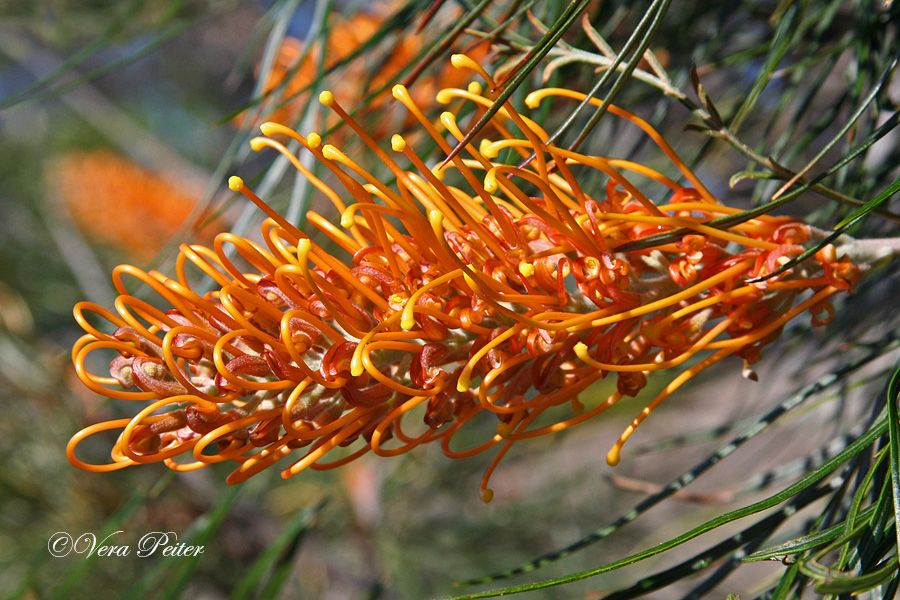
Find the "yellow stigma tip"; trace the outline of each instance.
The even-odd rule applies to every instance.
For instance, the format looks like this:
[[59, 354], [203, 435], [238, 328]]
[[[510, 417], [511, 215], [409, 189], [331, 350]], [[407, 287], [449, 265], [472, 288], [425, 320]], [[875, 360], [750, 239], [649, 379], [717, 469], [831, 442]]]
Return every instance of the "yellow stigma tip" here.
[[443, 229], [444, 219], [444, 215], [438, 210], [434, 209], [428, 212], [429, 221], [433, 229], [439, 228]]
[[620, 455], [618, 445], [610, 450], [607, 456], [607, 461], [608, 465], [613, 467], [619, 464], [621, 458]]
[[463, 54], [455, 54], [451, 56], [451, 64], [456, 68], [462, 68], [469, 65], [468, 64], [473, 61], [467, 56]]
[[365, 369], [364, 368], [361, 357], [358, 358], [357, 354], [354, 354], [351, 360], [351, 366], [350, 373], [351, 371], [351, 376], [356, 377], [362, 375]]
[[261, 137], [257, 137], [250, 140], [250, 144], [251, 148], [255, 151], [259, 151], [268, 145], [268, 139]]
[[326, 106], [331, 106], [334, 104], [335, 100], [333, 93], [330, 91], [324, 91], [320, 93], [319, 98], [320, 103]]
[[583, 360], [590, 358], [588, 352], [588, 346], [582, 342], [578, 342], [574, 347], [574, 351], [579, 358]]
[[444, 170], [439, 168], [440, 167], [436, 166], [431, 170], [436, 178], [440, 181], [441, 181], [445, 178], [445, 174]]
[[404, 310], [404, 313], [401, 318], [401, 324], [400, 322], [401, 327], [404, 331], [408, 331], [412, 329], [415, 325], [415, 320], [412, 314], [407, 315]]
[[244, 183], [241, 177], [235, 176], [231, 176], [228, 181], [228, 185], [231, 190], [237, 192], [244, 188]]
[[339, 156], [339, 152], [333, 145], [327, 144], [322, 148], [322, 152], [323, 156], [327, 159], [334, 160]]
[[498, 189], [498, 184], [496, 176], [495, 177], [493, 173], [489, 173], [484, 180], [484, 190], [489, 194], [494, 194]]
[[394, 98], [400, 100], [409, 96], [406, 87], [400, 84], [396, 84], [392, 89], [392, 94]]
[[269, 136], [273, 135], [277, 132], [278, 124], [270, 122], [267, 122], [260, 125], [260, 130], [264, 135]]
[[398, 134], [394, 134], [391, 139], [391, 145], [392, 149], [396, 152], [403, 152], [406, 147], [406, 142], [402, 136]]
[[471, 385], [471, 380], [467, 375], [463, 374], [458, 380], [457, 385], [457, 391], [461, 393], [465, 392], [469, 390]]
[[484, 503], [489, 503], [492, 501], [494, 494], [493, 490], [489, 489], [484, 489], [481, 494], [481, 498]]
[[540, 97], [537, 93], [533, 92], [527, 95], [525, 99], [525, 105], [532, 109], [537, 108], [540, 104]]
[[341, 227], [348, 229], [352, 227], [355, 223], [353, 216], [348, 212], [344, 212], [341, 217], [340, 222]]
[[468, 84], [468, 91], [473, 94], [477, 95], [481, 95], [483, 91], [482, 85], [478, 82], [473, 81]]
[[440, 117], [440, 121], [448, 131], [452, 131], [455, 129], [457, 129], [455, 115], [446, 111], [441, 113]]
[[535, 267], [531, 264], [524, 261], [520, 261], [518, 265], [518, 269], [521, 274], [525, 277], [529, 277], [533, 275], [535, 271]]
[[450, 103], [453, 99], [453, 94], [452, 90], [448, 89], [442, 89], [436, 94], [435, 98], [438, 103], [442, 104], [446, 104]]
[[307, 135], [306, 139], [307, 141], [307, 145], [312, 148], [316, 148], [321, 144], [322, 140], [320, 135], [314, 132], [312, 132]]

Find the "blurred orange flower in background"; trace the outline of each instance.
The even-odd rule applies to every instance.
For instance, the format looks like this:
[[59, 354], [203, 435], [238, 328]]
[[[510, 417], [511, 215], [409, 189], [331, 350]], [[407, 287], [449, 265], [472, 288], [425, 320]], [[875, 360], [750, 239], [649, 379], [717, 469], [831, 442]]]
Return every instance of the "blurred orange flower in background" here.
[[[389, 84], [394, 82], [403, 68], [417, 61], [418, 56], [424, 49], [423, 36], [401, 35], [375, 46], [376, 50], [367, 52], [347, 64], [340, 72], [340, 76], [328, 78], [330, 89], [348, 105], [361, 106], [369, 94], [383, 86], [384, 90], [364, 110], [369, 113], [390, 96]], [[310, 100], [309, 88], [314, 82], [322, 54], [322, 44], [315, 44], [307, 50], [302, 41], [292, 37], [286, 37], [279, 49], [263, 87], [263, 93], [271, 93], [282, 85], [282, 90], [276, 98], [284, 98], [285, 102], [270, 112], [261, 120], [289, 124], [297, 122]], [[331, 26], [325, 49], [325, 70], [335, 66], [374, 37], [390, 16], [390, 6], [376, 5], [367, 12], [357, 12], [345, 20], [339, 20]], [[418, 104], [427, 104], [441, 88], [465, 85], [467, 75], [444, 62], [434, 70], [426, 71], [409, 89], [409, 93]], [[489, 43], [480, 43], [466, 50], [468, 56], [479, 61], [487, 55]]]
[[[186, 181], [169, 181], [123, 156], [104, 149], [91, 151], [69, 153], [56, 162], [50, 172], [49, 183], [76, 224], [92, 241], [115, 247], [142, 261], [150, 261], [186, 221], [203, 194], [203, 187]], [[214, 221], [204, 225], [197, 235], [198, 242], [211, 240], [215, 232], [222, 229], [222, 222]]]

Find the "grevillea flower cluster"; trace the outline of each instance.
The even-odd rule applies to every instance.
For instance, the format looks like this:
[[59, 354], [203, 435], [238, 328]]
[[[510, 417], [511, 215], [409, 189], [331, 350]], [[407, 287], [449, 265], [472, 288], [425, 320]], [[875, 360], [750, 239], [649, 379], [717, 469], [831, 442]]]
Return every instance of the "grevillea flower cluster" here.
[[[299, 450], [282, 475], [341, 466], [367, 453], [394, 457], [425, 443], [437, 443], [448, 457], [462, 459], [499, 446], [482, 482], [483, 499], [490, 500], [489, 476], [514, 442], [561, 431], [594, 418], [625, 397], [640, 394], [650, 373], [690, 364], [653, 397], [609, 451], [607, 462], [617, 464], [623, 443], [650, 413], [694, 375], [733, 354], [751, 365], [791, 319], [809, 310], [815, 325], [831, 316], [830, 297], [857, 281], [859, 268], [830, 249], [786, 272], [757, 283], [747, 281], [771, 273], [800, 252], [810, 233], [801, 222], [791, 217], [759, 216], [723, 230], [706, 225], [711, 219], [740, 212], [719, 202], [646, 121], [613, 105], [608, 111], [644, 131], [670, 160], [685, 184], [629, 160], [588, 155], [555, 146], [541, 127], [506, 103], [491, 121], [487, 137], [444, 165], [429, 168], [401, 136], [392, 137], [390, 153], [353, 120], [328, 91], [319, 99], [349, 126], [397, 181], [390, 186], [315, 133], [304, 136], [279, 124], [265, 123], [253, 149], [274, 149], [287, 157], [340, 211], [340, 227], [312, 211], [307, 216], [323, 246], [276, 213], [234, 176], [229, 183], [267, 213], [261, 245], [229, 233], [218, 234], [213, 247], [182, 245], [173, 277], [122, 264], [112, 274], [119, 293], [114, 312], [90, 303], [77, 304], [75, 316], [86, 332], [73, 349], [75, 369], [86, 386], [107, 397], [143, 403], [136, 416], [92, 425], [75, 435], [68, 447], [69, 460], [84, 469], [100, 472], [155, 461], [181, 472], [228, 460], [238, 463], [227, 482], [240, 482]], [[441, 90], [436, 100], [455, 106], [474, 103], [476, 115], [492, 106], [493, 80], [475, 61], [455, 54], [453, 65], [477, 72], [487, 83]], [[392, 92], [446, 154], [452, 150], [445, 136], [464, 138], [453, 113], [443, 112], [440, 132], [401, 85]], [[86, 464], [75, 456], [75, 448], [85, 437], [107, 430], [120, 430], [109, 465]], [[292, 140], [317, 158], [344, 190], [340, 193], [313, 175], [285, 145]], [[617, 251], [630, 242], [682, 227], [691, 232], [679, 240], [643, 250]], [[172, 308], [164, 311], [127, 293], [128, 277], [146, 284]], [[602, 402], [581, 403], [579, 396], [595, 382], [614, 376], [616, 390]], [[525, 104], [584, 99], [580, 93], [556, 88], [532, 91]], [[107, 376], [89, 372], [87, 358], [96, 352], [115, 354]], [[461, 430], [484, 431], [484, 418], [496, 423], [477, 446], [459, 447]], [[578, 185], [592, 170], [606, 174], [609, 183], [596, 190]], [[668, 191], [652, 201], [632, 180], [659, 184]], [[189, 277], [199, 271], [212, 283], [213, 291], [196, 292]], [[513, 149], [519, 166], [496, 161], [503, 149]], [[91, 323], [90, 312], [111, 324], [110, 334]]]

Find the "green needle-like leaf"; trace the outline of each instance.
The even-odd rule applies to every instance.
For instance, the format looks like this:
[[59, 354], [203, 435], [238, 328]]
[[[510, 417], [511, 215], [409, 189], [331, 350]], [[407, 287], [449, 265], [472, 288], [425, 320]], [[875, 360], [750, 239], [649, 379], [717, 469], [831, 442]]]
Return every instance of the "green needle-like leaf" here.
[[674, 538], [661, 543], [649, 549], [601, 566], [561, 577], [549, 579], [535, 583], [453, 597], [453, 600], [471, 600], [525, 592], [556, 586], [581, 580], [612, 571], [647, 559], [667, 551], [726, 524], [776, 506], [815, 484], [827, 476], [842, 464], [865, 449], [886, 432], [888, 426], [886, 411], [882, 411], [874, 426], [865, 434], [839, 454], [797, 482], [778, 493], [758, 502], [713, 519]]
[[900, 399], [900, 369], [898, 369], [891, 378], [887, 393], [889, 424], [891, 481], [894, 512], [894, 524], [897, 537], [897, 548], [900, 553], [900, 410], [898, 410], [898, 399]]
[[740, 107], [730, 123], [730, 129], [734, 132], [738, 131], [772, 77], [775, 70], [790, 50], [793, 38], [797, 32], [799, 22], [807, 2], [792, 2], [779, 20], [772, 43], [770, 52], [759, 73], [744, 102]]
[[[151, 560], [156, 560], [156, 564], [131, 586], [122, 597], [125, 600], [135, 600], [146, 597], [150, 590], [160, 587], [160, 582], [165, 581], [159, 598], [169, 600], [179, 598], [184, 591], [187, 583], [203, 558], [204, 553], [194, 556], [186, 557], [170, 556], [146, 557]], [[226, 489], [207, 513], [197, 518], [189, 531], [184, 534], [184, 541], [193, 546], [206, 546], [212, 541], [224, 522], [235, 502], [241, 489], [237, 486], [231, 486]]]
[[[744, 558], [744, 562], [752, 562], [776, 560], [781, 560], [788, 556], [816, 548], [834, 540], [846, 533], [846, 525], [842, 522], [825, 529], [809, 535], [800, 537], [766, 549], [758, 551]], [[851, 534], [857, 534], [869, 525], [869, 521], [875, 513], [875, 506], [870, 506], [860, 512], [858, 524], [851, 530]]]
[[[160, 482], [152, 488], [142, 488], [135, 491], [107, 521], [97, 537], [98, 540], [102, 540], [122, 526], [147, 500], [151, 492], [163, 489], [174, 479], [174, 473], [168, 473], [162, 477]], [[54, 600], [69, 598], [82, 584], [84, 580], [91, 572], [100, 556], [95, 553], [79, 561], [61, 580], [49, 597]]]
[[777, 276], [798, 265], [841, 236], [852, 226], [886, 201], [898, 191], [900, 191], [900, 176], [893, 183], [875, 198], [858, 209], [837, 226], [836, 231], [814, 245], [775, 270], [761, 277], [747, 280], [751, 283], [765, 280]]
[[253, 597], [254, 590], [258, 589], [266, 573], [274, 574], [277, 565], [283, 562], [288, 550], [292, 547], [296, 547], [303, 535], [308, 531], [317, 515], [324, 507], [328, 500], [324, 500], [311, 507], [305, 509], [301, 511], [285, 525], [280, 533], [252, 565], [231, 593], [228, 600], [245, 600]]

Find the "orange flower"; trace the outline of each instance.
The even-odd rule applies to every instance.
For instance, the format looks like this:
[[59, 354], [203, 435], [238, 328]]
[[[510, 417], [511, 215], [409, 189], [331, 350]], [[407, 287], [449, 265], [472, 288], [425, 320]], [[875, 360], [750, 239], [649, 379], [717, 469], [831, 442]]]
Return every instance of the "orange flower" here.
[[[112, 245], [129, 253], [138, 260], [149, 261], [185, 222], [202, 195], [202, 187], [198, 187], [190, 193], [176, 187], [176, 183], [167, 181], [127, 159], [108, 150], [70, 153], [56, 163], [52, 171], [52, 183], [63, 204], [78, 226], [95, 241]], [[215, 229], [221, 229], [221, 224], [209, 224], [197, 235], [201, 239], [211, 239]]]
[[[316, 44], [307, 50], [302, 41], [287, 36], [279, 49], [271, 70], [263, 85], [264, 92], [269, 93], [281, 87], [278, 97], [287, 99], [284, 104], [269, 113], [264, 120], [285, 123], [297, 122], [309, 101], [309, 94], [304, 92], [314, 83], [322, 54], [321, 44]], [[381, 43], [376, 51], [371, 51], [347, 64], [334, 79], [333, 92], [350, 104], [360, 106], [371, 92], [395, 80], [402, 69], [414, 61], [423, 48], [419, 37], [399, 35], [387, 49]], [[339, 63], [373, 37], [389, 16], [389, 6], [374, 6], [374, 13], [356, 12], [346, 20], [338, 19], [330, 29], [324, 53], [328, 60], [324, 67], [329, 68]], [[465, 75], [446, 66], [433, 75], [420, 77], [411, 90], [414, 99], [421, 103], [428, 102], [440, 88], [465, 84]], [[470, 51], [477, 60], [485, 56], [489, 45], [483, 42]], [[367, 105], [367, 111], [371, 111], [389, 96], [386, 92]]]
[[[339, 260], [275, 212], [234, 177], [229, 183], [266, 212], [262, 246], [225, 232], [216, 237], [215, 248], [182, 245], [175, 278], [122, 265], [112, 273], [120, 295], [115, 313], [87, 302], [76, 306], [76, 317], [87, 332], [72, 351], [79, 375], [88, 387], [113, 398], [151, 402], [134, 417], [90, 426], [71, 439], [67, 454], [75, 465], [95, 472], [160, 461], [179, 471], [227, 460], [240, 463], [227, 481], [240, 482], [302, 447], [305, 453], [282, 472], [287, 478], [307, 468], [327, 470], [371, 452], [389, 457], [433, 441], [451, 458], [464, 458], [501, 445], [482, 481], [483, 499], [491, 499], [488, 478], [514, 442], [560, 431], [595, 417], [626, 396], [640, 393], [650, 372], [675, 368], [700, 355], [704, 358], [673, 378], [614, 444], [607, 461], [616, 465], [623, 443], [654, 408], [697, 373], [732, 354], [753, 363], [789, 320], [807, 310], [828, 310], [828, 299], [858, 278], [858, 267], [826, 251], [796, 270], [754, 285], [746, 280], [774, 271], [808, 239], [808, 228], [793, 218], [762, 216], [721, 231], [704, 223], [739, 211], [719, 203], [647, 122], [615, 106], [609, 112], [636, 125], [655, 141], [688, 183], [686, 187], [658, 172], [627, 160], [585, 155], [549, 144], [546, 132], [507, 103], [492, 122], [495, 138], [467, 148], [469, 158], [455, 157], [444, 170], [428, 168], [401, 136], [392, 137], [391, 148], [413, 165], [406, 171], [326, 91], [319, 99], [350, 127], [397, 179], [391, 188], [335, 147], [275, 123], [266, 123], [251, 146], [281, 151], [341, 212], [340, 228], [311, 211], [308, 220], [348, 256]], [[121, 428], [109, 465], [87, 465], [74, 456], [75, 445], [92, 433]], [[310, 174], [278, 138], [295, 140], [324, 164], [346, 190], [344, 197]], [[474, 448], [456, 449], [453, 439], [471, 420], [495, 418], [497, 430]], [[693, 230], [680, 241], [641, 251], [616, 251], [630, 241], [677, 228]], [[122, 279], [126, 274], [152, 287], [173, 308], [164, 312], [129, 295]], [[401, 85], [392, 92], [446, 153], [452, 149]], [[485, 109], [493, 104], [477, 82], [466, 89], [444, 89], [436, 97], [441, 104], [463, 99]], [[603, 402], [585, 411], [578, 394], [613, 373], [618, 389]], [[663, 184], [670, 191], [658, 206], [630, 180], [635, 173]], [[109, 377], [88, 372], [85, 359], [96, 350], [114, 352]], [[583, 190], [578, 181], [591, 168], [609, 175], [605, 190]], [[543, 89], [528, 95], [531, 108], [550, 97], [584, 98], [566, 89]], [[535, 159], [526, 168], [495, 161], [505, 147]], [[192, 291], [189, 268], [212, 279], [215, 290], [204, 294]], [[472, 59], [456, 54], [454, 67], [475, 70], [493, 87], [490, 77]], [[453, 114], [444, 112], [440, 120], [448, 135], [463, 138]], [[86, 315], [93, 312], [118, 328], [110, 335], [90, 323]], [[350, 446], [338, 459], [322, 462], [337, 446]], [[252, 270], [236, 266], [226, 249], [233, 249]], [[551, 426], [531, 427], [542, 414], [556, 420]], [[178, 462], [175, 457], [188, 452], [194, 462]]]

